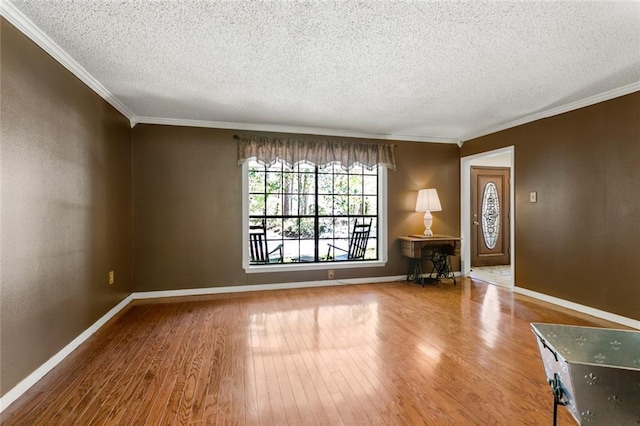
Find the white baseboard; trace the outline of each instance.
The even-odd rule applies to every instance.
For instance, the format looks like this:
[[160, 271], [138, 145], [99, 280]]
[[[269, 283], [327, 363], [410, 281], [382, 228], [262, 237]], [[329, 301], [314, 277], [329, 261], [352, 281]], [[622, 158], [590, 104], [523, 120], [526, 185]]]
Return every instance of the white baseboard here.
[[0, 413], [17, 399], [64, 359], [68, 355], [93, 334], [109, 320], [128, 305], [133, 297], [129, 295], [103, 316], [52, 357], [0, 398]]
[[285, 289], [292, 289], [331, 286], [357, 284], [388, 282], [396, 281], [406, 278], [405, 274], [396, 276], [331, 280], [327, 280], [269, 284], [247, 285], [220, 287], [212, 287], [191, 289], [139, 292], [134, 292], [132, 295], [134, 300], [143, 299], [204, 295], [258, 291], [263, 291]]
[[223, 287], [215, 287], [192, 289], [143, 292], [134, 292], [127, 297], [47, 361], [0, 398], [0, 414], [2, 412], [57, 365], [67, 356], [101, 327], [110, 319], [123, 309], [134, 299], [145, 299], [182, 296], [215, 294], [270, 290], [329, 286], [385, 282], [396, 281], [405, 277], [405, 275], [397, 276], [335, 280], [329, 280], [259, 285], [246, 285]]
[[615, 314], [572, 302], [516, 286], [513, 291], [517, 293], [537, 299], [560, 306], [576, 311], [609, 321], [624, 325], [636, 329], [640, 329], [640, 321]]
[[[118, 304], [81, 334], [7, 393], [0, 398], [0, 413], [16, 400], [81, 344], [93, 334], [109, 320], [122, 310], [133, 300], [185, 296], [244, 292], [317, 287], [356, 284], [375, 283], [399, 281], [406, 279], [406, 275], [398, 275], [396, 276], [334, 280], [329, 280], [256, 285], [247, 285], [176, 290], [141, 292], [134, 292]], [[514, 292], [561, 306], [580, 312], [631, 327], [640, 330], [640, 321], [610, 313], [519, 287], [514, 287]], [[461, 276], [457, 272], [455, 276]]]

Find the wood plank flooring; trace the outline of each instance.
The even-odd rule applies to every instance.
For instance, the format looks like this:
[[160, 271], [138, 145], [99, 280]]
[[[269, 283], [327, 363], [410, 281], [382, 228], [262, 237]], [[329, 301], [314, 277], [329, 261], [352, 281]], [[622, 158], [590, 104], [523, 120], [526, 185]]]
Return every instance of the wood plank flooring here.
[[[428, 288], [402, 282], [137, 301], [109, 322], [0, 415], [2, 425], [188, 425], [192, 424], [215, 425], [540, 425], [551, 424], [552, 400], [529, 322], [623, 327], [508, 292], [502, 288], [465, 278], [455, 287], [444, 282]], [[576, 424], [564, 408], [559, 408], [559, 426]]]

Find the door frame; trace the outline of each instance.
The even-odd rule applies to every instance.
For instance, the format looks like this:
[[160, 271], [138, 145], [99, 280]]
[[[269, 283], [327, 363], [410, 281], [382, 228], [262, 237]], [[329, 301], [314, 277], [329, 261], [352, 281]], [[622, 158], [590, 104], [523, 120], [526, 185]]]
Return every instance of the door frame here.
[[515, 286], [515, 251], [516, 249], [515, 242], [515, 148], [513, 145], [508, 147], [498, 149], [463, 157], [460, 158], [461, 184], [461, 198], [460, 202], [461, 208], [461, 222], [460, 226], [461, 234], [461, 274], [467, 276], [471, 271], [471, 196], [470, 192], [471, 180], [471, 165], [472, 161], [485, 157], [508, 153], [510, 156], [510, 188], [509, 192], [510, 210], [510, 246], [511, 250], [510, 257], [510, 264], [512, 280], [511, 291]]

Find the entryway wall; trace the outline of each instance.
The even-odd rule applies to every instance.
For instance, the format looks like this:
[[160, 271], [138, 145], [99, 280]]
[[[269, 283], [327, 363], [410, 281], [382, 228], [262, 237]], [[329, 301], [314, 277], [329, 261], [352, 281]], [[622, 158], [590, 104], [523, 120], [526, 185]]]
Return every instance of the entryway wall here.
[[510, 174], [510, 194], [509, 194], [511, 209], [510, 222], [510, 240], [511, 252], [510, 257], [511, 275], [512, 279], [511, 288], [515, 286], [515, 214], [515, 198], [514, 194], [515, 188], [515, 174], [514, 147], [510, 146], [496, 150], [485, 152], [461, 158], [461, 235], [462, 239], [461, 252], [461, 274], [468, 275], [471, 270], [471, 197], [470, 193], [471, 181], [471, 166], [509, 167], [511, 171]]

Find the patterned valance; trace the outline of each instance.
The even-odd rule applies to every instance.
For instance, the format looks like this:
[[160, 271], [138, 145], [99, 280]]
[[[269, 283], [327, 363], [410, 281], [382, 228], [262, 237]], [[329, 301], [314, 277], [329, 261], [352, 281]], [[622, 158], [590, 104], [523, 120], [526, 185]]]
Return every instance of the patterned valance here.
[[394, 145], [385, 143], [370, 143], [350, 141], [310, 140], [281, 138], [262, 136], [237, 136], [238, 142], [238, 165], [252, 159], [262, 164], [271, 165], [280, 160], [284, 161], [289, 167], [299, 163], [308, 163], [320, 166], [326, 166], [332, 164], [339, 164], [344, 168], [348, 169], [356, 165], [360, 165], [370, 170], [382, 165], [395, 171]]

